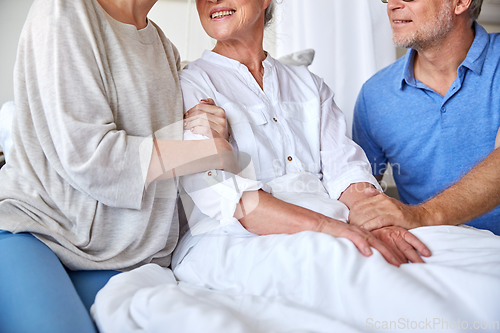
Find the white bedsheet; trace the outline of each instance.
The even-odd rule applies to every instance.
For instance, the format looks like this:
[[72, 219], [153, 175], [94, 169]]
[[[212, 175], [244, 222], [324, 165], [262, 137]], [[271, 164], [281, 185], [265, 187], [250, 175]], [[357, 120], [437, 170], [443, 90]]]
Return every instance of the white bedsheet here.
[[[500, 238], [488, 232], [469, 228], [441, 226], [415, 229], [413, 233], [426, 243], [434, 254], [425, 264], [407, 264], [397, 268], [386, 263], [377, 251], [371, 258], [364, 258], [349, 241], [313, 232], [305, 232], [293, 235], [254, 236], [243, 232], [238, 236], [228, 226], [213, 232], [212, 236], [195, 236], [201, 239], [175, 269], [176, 278], [184, 282], [177, 282], [170, 270], [153, 265], [148, 265], [116, 276], [98, 293], [93, 312], [101, 332], [378, 332], [457, 332], [457, 325], [469, 327], [491, 325], [480, 332], [495, 332], [500, 318]], [[223, 235], [226, 231], [233, 234], [230, 238]], [[393, 329], [378, 330], [385, 327]]]

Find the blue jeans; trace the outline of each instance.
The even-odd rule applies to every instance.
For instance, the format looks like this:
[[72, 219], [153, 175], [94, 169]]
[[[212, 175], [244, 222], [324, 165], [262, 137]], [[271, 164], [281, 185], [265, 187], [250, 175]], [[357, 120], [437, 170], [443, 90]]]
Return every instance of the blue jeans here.
[[89, 310], [97, 293], [117, 271], [70, 271], [63, 266], [56, 255], [43, 243], [28, 233], [13, 234], [9, 232], [0, 230], [0, 332], [4, 333], [13, 332], [48, 332], [52, 333], [81, 332], [97, 332], [89, 314]]

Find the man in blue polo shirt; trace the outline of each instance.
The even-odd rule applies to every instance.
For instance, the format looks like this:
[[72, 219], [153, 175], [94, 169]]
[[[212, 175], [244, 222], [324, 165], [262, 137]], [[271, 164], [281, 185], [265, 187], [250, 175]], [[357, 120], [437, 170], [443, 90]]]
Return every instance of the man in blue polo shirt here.
[[409, 229], [420, 226], [464, 223], [500, 234], [500, 149], [495, 149], [495, 139], [500, 126], [500, 34], [488, 34], [476, 21], [481, 9], [482, 0], [383, 0], [388, 6], [387, 10], [393, 31], [393, 40], [398, 46], [408, 48], [407, 55], [375, 75], [362, 87], [354, 112], [353, 138], [365, 151], [372, 164], [374, 175], [381, 177], [388, 164], [393, 166], [394, 176], [402, 203], [372, 190], [366, 190], [374, 196], [355, 205], [351, 211], [350, 222], [370, 230], [391, 225], [398, 225]]

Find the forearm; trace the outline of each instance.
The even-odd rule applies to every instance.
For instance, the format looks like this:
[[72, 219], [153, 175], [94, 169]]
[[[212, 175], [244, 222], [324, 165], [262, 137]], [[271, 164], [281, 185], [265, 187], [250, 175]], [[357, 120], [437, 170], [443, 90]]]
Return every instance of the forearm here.
[[206, 139], [208, 140], [184, 141], [175, 141], [155, 140], [154, 144], [146, 180], [148, 182], [155, 180], [165, 179], [202, 172], [214, 169], [224, 169], [224, 156], [232, 152], [229, 144], [221, 146], [224, 141], [216, 139]]
[[325, 216], [307, 209], [282, 201], [263, 191], [254, 191], [252, 192], [245, 192], [237, 210], [235, 216], [246, 229], [251, 232], [259, 235], [280, 234], [291, 234], [309, 230], [310, 231], [320, 232], [335, 237], [346, 238], [353, 242], [363, 255], [369, 256], [373, 253], [370, 248], [371, 245], [380, 252], [388, 262], [399, 267], [400, 262], [389, 249], [367, 231], [353, 225], [329, 218]]
[[429, 217], [427, 220], [429, 225], [455, 225], [469, 221], [491, 210], [500, 204], [500, 149], [496, 149], [490, 155], [467, 174], [457, 183], [420, 206], [428, 212]]
[[[263, 191], [253, 191], [244, 193], [236, 210], [235, 216], [246, 229], [253, 233], [261, 235], [270, 234], [291, 234], [307, 230], [316, 231], [322, 230], [325, 224], [330, 223], [332, 220], [323, 215], [299, 206], [282, 201]], [[363, 190], [366, 188], [373, 188], [373, 185], [368, 183], [356, 183], [349, 186], [342, 194], [339, 200], [345, 204], [348, 208], [358, 201], [367, 197]]]
[[235, 216], [246, 229], [251, 232], [259, 235], [276, 234], [291, 234], [307, 230], [316, 231], [321, 230], [322, 223], [326, 223], [327, 219], [325, 216], [307, 209], [282, 201], [263, 191], [253, 191], [244, 193], [236, 210]]

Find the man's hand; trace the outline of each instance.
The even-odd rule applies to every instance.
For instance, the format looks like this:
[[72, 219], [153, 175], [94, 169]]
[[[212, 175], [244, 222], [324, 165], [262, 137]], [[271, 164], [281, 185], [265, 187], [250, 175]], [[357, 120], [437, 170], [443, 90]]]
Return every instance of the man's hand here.
[[410, 261], [413, 263], [424, 263], [424, 262], [420, 255], [426, 257], [430, 257], [431, 253], [427, 246], [423, 243], [414, 235], [404, 228], [396, 226], [392, 226], [388, 227], [385, 227], [378, 229], [372, 231], [372, 234], [387, 245], [397, 256], [400, 261], [405, 262]]
[[184, 128], [191, 131], [196, 134], [200, 134], [215, 139], [220, 138], [228, 141], [228, 127], [225, 110], [215, 105], [214, 101], [211, 99], [205, 99], [200, 101], [200, 103], [186, 112], [184, 122]]
[[430, 225], [430, 213], [422, 206], [408, 206], [395, 199], [391, 198], [375, 189], [368, 188], [364, 190], [365, 194], [372, 197], [356, 202], [351, 208], [349, 216], [349, 223], [359, 226], [367, 230], [373, 230], [389, 226], [400, 226], [406, 229], [410, 229], [418, 227]]

